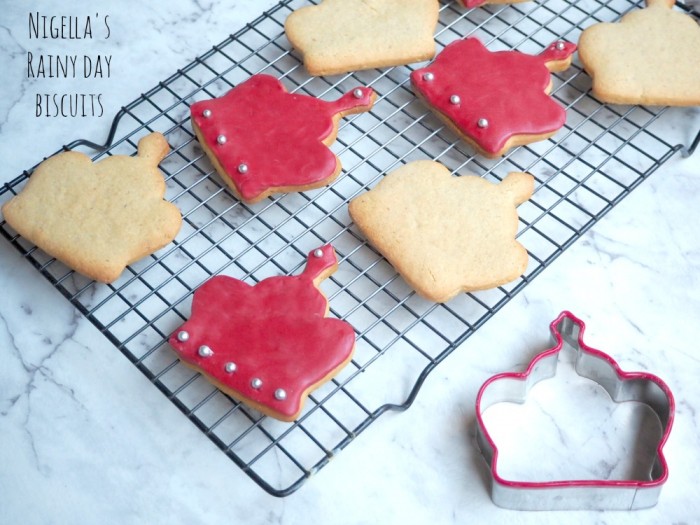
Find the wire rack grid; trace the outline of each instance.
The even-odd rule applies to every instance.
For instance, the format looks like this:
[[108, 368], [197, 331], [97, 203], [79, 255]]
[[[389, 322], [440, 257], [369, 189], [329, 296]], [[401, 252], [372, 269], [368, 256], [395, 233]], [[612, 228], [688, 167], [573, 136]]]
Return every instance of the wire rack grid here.
[[[173, 244], [130, 266], [112, 285], [96, 284], [71, 271], [17, 235], [4, 221], [0, 224], [3, 235], [173, 403], [236, 464], [271, 495], [284, 496], [296, 490], [384, 412], [409, 408], [428, 374], [581, 235], [683, 146], [668, 144], [652, 130], [663, 109], [602, 105], [590, 95], [590, 80], [578, 64], [554, 76], [553, 96], [567, 109], [567, 125], [552, 139], [516, 149], [501, 159], [484, 161], [458, 140], [413, 95], [407, 80], [415, 65], [329, 77], [309, 78], [283, 34], [285, 16], [307, 2], [285, 0], [126, 106], [116, 115], [105, 147], [83, 139], [64, 147], [104, 149], [94, 159], [116, 154], [134, 154], [139, 138], [152, 131], [164, 132], [173, 150], [160, 166], [167, 180], [167, 196], [183, 211], [183, 227]], [[349, 321], [357, 332], [355, 357], [336, 378], [312, 392], [298, 421], [283, 424], [238, 404], [180, 362], [165, 340], [189, 316], [193, 291], [212, 275], [227, 274], [253, 283], [272, 275], [298, 273], [309, 251], [324, 243], [333, 243], [340, 260], [339, 270], [321, 286], [331, 305], [331, 315]], [[444, 305], [429, 303], [415, 294], [355, 228], [347, 212], [347, 202], [376, 184], [386, 173], [412, 160], [437, 159], [458, 176], [470, 172], [498, 181], [511, 171], [528, 171], [537, 178], [535, 195], [520, 207], [519, 241], [529, 250], [530, 262], [525, 274], [513, 283], [488, 291], [463, 294]], [[236, 200], [223, 185], [194, 138], [188, 114], [192, 102], [218, 96], [259, 71], [274, 74], [291, 90], [330, 99], [359, 85], [373, 86], [379, 97], [372, 111], [344, 119], [333, 148], [343, 164], [343, 174], [329, 187], [309, 192], [274, 196], [251, 207]], [[583, 28], [600, 21], [613, 21], [642, 3], [626, 0], [543, 1], [466, 10], [453, 1], [442, 4], [436, 38], [439, 49], [458, 38], [478, 36], [491, 50], [516, 49], [535, 54], [559, 38], [575, 42]], [[30, 169], [0, 189], [0, 205], [21, 190], [30, 174]]]

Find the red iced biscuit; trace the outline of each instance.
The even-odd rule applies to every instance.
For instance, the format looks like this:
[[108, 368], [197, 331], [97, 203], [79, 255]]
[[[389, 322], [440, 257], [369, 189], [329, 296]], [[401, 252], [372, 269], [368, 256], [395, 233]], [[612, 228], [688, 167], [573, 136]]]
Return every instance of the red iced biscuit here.
[[355, 343], [355, 334], [351, 325], [338, 319], [327, 317], [328, 301], [318, 288], [320, 283], [337, 269], [337, 261], [333, 246], [327, 245], [310, 252], [306, 267], [300, 275], [270, 277], [252, 286], [229, 276], [217, 276], [210, 279], [194, 292], [191, 318], [170, 336], [169, 342], [184, 363], [203, 374], [222, 391], [267, 415], [287, 422], [297, 418], [310, 391], [331, 378], [351, 359]]
[[359, 87], [334, 101], [325, 101], [306, 95], [288, 93], [280, 81], [270, 75], [258, 74], [232, 89], [222, 97], [194, 103], [191, 107], [192, 126], [202, 147], [225, 182], [240, 199], [250, 203], [259, 201], [273, 193], [303, 191], [327, 185], [339, 174], [341, 167], [339, 160], [328, 147], [335, 139], [340, 118], [349, 114], [368, 111], [374, 103], [375, 93], [371, 88]]
[[563, 70], [569, 67], [576, 48], [574, 44], [560, 41], [553, 44], [539, 55], [534, 56], [515, 51], [490, 52], [477, 38], [467, 38], [448, 45], [429, 66], [415, 71], [411, 75], [411, 81], [416, 92], [441, 119], [463, 139], [485, 156], [493, 158], [500, 156], [513, 147], [549, 138], [565, 124], [566, 110], [549, 96], [552, 85], [550, 72]]

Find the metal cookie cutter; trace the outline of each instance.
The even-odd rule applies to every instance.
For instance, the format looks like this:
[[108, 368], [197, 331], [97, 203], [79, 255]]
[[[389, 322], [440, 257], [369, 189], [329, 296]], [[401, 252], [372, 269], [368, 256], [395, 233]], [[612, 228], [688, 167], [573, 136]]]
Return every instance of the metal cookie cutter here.
[[[668, 477], [668, 468], [662, 449], [670, 433], [674, 417], [674, 398], [668, 386], [657, 376], [643, 372], [624, 372], [609, 355], [587, 346], [583, 340], [585, 324], [570, 312], [564, 311], [550, 325], [554, 346], [535, 357], [523, 373], [500, 373], [486, 381], [479, 390], [476, 401], [477, 431], [477, 445], [489, 465], [491, 477], [491, 498], [496, 505], [505, 508], [523, 510], [568, 510], [581, 509], [632, 510], [650, 507], [656, 504], [662, 487]], [[602, 480], [576, 480], [533, 482], [503, 479], [498, 472], [498, 449], [484, 424], [483, 413], [488, 407], [501, 402], [523, 402], [529, 391], [537, 382], [555, 376], [560, 352], [566, 343], [575, 351], [574, 369], [579, 376], [590, 379], [600, 384], [608, 393], [614, 402], [634, 401], [649, 405], [661, 423], [662, 435], [656, 448], [656, 453], [644, 479]]]

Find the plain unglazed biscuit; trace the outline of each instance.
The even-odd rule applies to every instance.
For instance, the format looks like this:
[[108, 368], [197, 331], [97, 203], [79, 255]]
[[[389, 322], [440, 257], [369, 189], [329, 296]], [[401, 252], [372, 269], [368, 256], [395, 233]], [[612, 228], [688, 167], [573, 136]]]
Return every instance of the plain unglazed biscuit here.
[[366, 69], [401, 65], [431, 59], [435, 53], [434, 31], [438, 21], [439, 9], [438, 0], [323, 0], [320, 5], [304, 7], [293, 12], [285, 21], [285, 32], [291, 44], [300, 53], [309, 74], [316, 76], [337, 74]]
[[598, 23], [584, 30], [579, 39], [579, 57], [585, 69], [593, 79], [592, 88], [593, 94], [604, 103], [686, 106], [700, 105], [700, 25], [689, 15], [673, 9], [673, 0], [648, 0], [646, 8], [629, 12], [617, 23]]
[[98, 281], [109, 283], [117, 279], [127, 265], [165, 246], [175, 238], [181, 226], [181, 214], [176, 206], [163, 200], [166, 186], [157, 166], [170, 149], [162, 133], [150, 133], [138, 142], [138, 156], [115, 155], [93, 163], [87, 155], [73, 151], [63, 152], [44, 161], [35, 170], [23, 190], [3, 206], [2, 211], [7, 222], [23, 237], [79, 273]]
[[411, 287], [424, 298], [437, 302], [445, 302], [461, 292], [481, 290], [495, 287], [515, 279], [525, 271], [528, 261], [527, 251], [515, 238], [518, 228], [517, 205], [528, 199], [533, 192], [534, 178], [526, 173], [511, 173], [498, 185], [473, 175], [454, 177], [442, 164], [426, 160], [411, 162], [389, 174], [373, 189], [351, 201], [349, 208], [352, 219], [373, 246], [384, 256]]

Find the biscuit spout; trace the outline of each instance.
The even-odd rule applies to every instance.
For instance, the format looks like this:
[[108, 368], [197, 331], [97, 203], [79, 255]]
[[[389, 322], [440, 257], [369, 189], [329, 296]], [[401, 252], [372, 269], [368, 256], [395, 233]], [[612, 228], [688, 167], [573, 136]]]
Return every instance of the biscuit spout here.
[[305, 268], [301, 275], [312, 280], [316, 286], [336, 270], [338, 263], [334, 248], [329, 243], [310, 252], [307, 257], [307, 263]]
[[507, 176], [498, 186], [500, 190], [510, 197], [515, 205], [518, 205], [528, 200], [531, 196], [534, 190], [534, 177], [528, 173], [518, 172], [510, 172]]
[[151, 133], [141, 138], [138, 143], [138, 156], [150, 160], [155, 167], [164, 159], [170, 150], [170, 147], [162, 134], [158, 133]]
[[327, 102], [333, 113], [336, 114], [347, 115], [364, 111], [372, 106], [374, 102], [375, 94], [373, 89], [368, 87], [359, 87], [345, 94], [340, 98], [334, 101]]
[[573, 57], [573, 55], [577, 49], [576, 45], [572, 43], [560, 40], [552, 44], [548, 47], [539, 55], [543, 60], [546, 67], [552, 72], [557, 72], [566, 70], [571, 64]]

